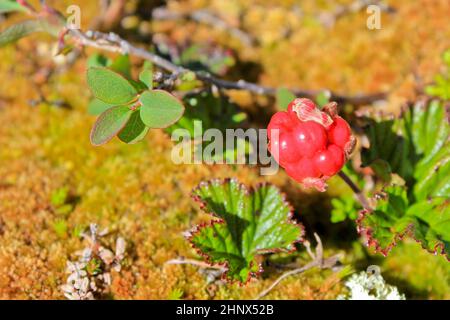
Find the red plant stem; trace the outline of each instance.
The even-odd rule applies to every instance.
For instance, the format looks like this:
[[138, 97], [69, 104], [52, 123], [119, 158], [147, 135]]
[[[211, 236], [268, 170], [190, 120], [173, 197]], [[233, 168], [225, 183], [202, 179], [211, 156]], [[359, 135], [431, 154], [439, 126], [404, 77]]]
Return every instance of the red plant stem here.
[[351, 179], [351, 178], [342, 171], [341, 170], [338, 174], [341, 179], [352, 189], [356, 196], [359, 202], [360, 202], [364, 209], [368, 210], [372, 210], [367, 199], [362, 191]]

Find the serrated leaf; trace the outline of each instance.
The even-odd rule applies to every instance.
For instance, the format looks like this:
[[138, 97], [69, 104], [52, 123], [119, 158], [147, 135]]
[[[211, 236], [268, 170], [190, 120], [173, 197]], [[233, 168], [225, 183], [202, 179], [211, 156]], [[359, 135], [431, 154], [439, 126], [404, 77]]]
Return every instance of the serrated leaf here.
[[130, 118], [133, 111], [126, 106], [117, 106], [107, 110], [99, 116], [91, 132], [90, 139], [92, 144], [96, 146], [104, 144], [110, 140], [121, 130], [122, 130]]
[[405, 236], [411, 236], [417, 241], [421, 243], [422, 247], [433, 253], [440, 253], [445, 254], [450, 260], [450, 212], [449, 199], [441, 198], [434, 198], [430, 200], [426, 200], [410, 205], [407, 195], [406, 186], [391, 185], [387, 187], [381, 192], [376, 194], [372, 200], [375, 205], [374, 211], [363, 210], [360, 215], [357, 221], [358, 227], [358, 231], [366, 237], [368, 245], [374, 247], [377, 252], [387, 255], [392, 248]]
[[449, 207], [450, 191], [450, 130], [447, 113], [444, 105], [438, 101], [419, 102], [406, 109], [399, 118], [388, 120], [371, 120], [366, 132], [370, 142], [370, 148], [362, 150], [362, 165], [371, 165], [378, 173], [382, 172], [388, 174], [389, 170], [399, 176], [391, 175], [398, 180], [403, 180], [407, 182], [405, 186], [388, 187], [374, 198], [375, 206], [374, 211], [362, 211], [358, 223], [360, 231], [369, 239], [369, 245], [375, 246], [376, 250], [386, 255], [399, 239], [406, 235], [410, 235], [421, 243], [422, 247], [431, 252], [438, 252], [446, 254], [449, 259], [450, 219]]
[[389, 186], [381, 192], [376, 194], [373, 199], [376, 203], [375, 209], [371, 212], [363, 210], [358, 220], [357, 220], [359, 231], [364, 234], [368, 239], [368, 244], [375, 247], [377, 250], [386, 255], [396, 243], [407, 231], [410, 222], [404, 219], [408, 205], [406, 189], [404, 186]]
[[121, 75], [113, 71], [103, 67], [93, 67], [88, 69], [87, 76], [87, 82], [94, 96], [105, 103], [117, 105], [123, 105], [131, 102], [137, 96], [137, 92], [133, 85]]
[[362, 158], [363, 166], [371, 165], [381, 160], [389, 165], [391, 172], [399, 174], [406, 182], [410, 193], [409, 198], [414, 197], [417, 201], [436, 196], [450, 197], [450, 182], [448, 178], [450, 173], [450, 128], [444, 105], [438, 101], [433, 101], [429, 103], [419, 102], [408, 108], [398, 119], [377, 121], [371, 119], [365, 130], [370, 142], [370, 147], [362, 150]]
[[303, 229], [291, 219], [292, 212], [290, 207], [276, 187], [269, 185], [264, 185], [250, 191], [243, 185], [234, 180], [215, 180], [200, 185], [194, 192], [194, 198], [201, 203], [203, 210], [221, 219], [215, 220], [209, 225], [199, 227], [189, 239], [195, 247], [200, 250], [201, 254], [207, 256], [211, 263], [226, 264], [227, 268], [226, 276], [232, 281], [247, 282], [251, 276], [263, 271], [256, 256], [269, 252], [290, 251], [295, 249], [294, 244], [302, 239]]
[[285, 88], [279, 88], [276, 93], [276, 99], [279, 110], [287, 110], [288, 106], [296, 97], [291, 91]]
[[110, 108], [114, 106], [115, 105], [109, 104], [108, 104], [98, 99], [95, 99], [95, 98], [89, 103], [88, 108], [88, 113], [92, 115], [99, 115], [101, 114]]
[[43, 22], [39, 20], [28, 20], [11, 26], [0, 33], [0, 47], [7, 45], [16, 41], [33, 33], [38, 32], [42, 32], [46, 30]]
[[21, 5], [19, 4], [14, 0], [0, 0], [0, 14], [3, 13], [13, 12], [16, 11], [23, 12], [27, 12], [27, 9]]
[[150, 91], [145, 91], [140, 98], [140, 102], [142, 105], [140, 109], [141, 119], [147, 127], [154, 128], [165, 128], [177, 122], [183, 115], [185, 108], [181, 101], [180, 101], [172, 95], [165, 91], [161, 90], [154, 90]]
[[432, 253], [437, 254], [444, 254], [450, 262], [450, 199], [440, 198], [435, 198], [431, 200], [425, 200], [415, 204], [408, 209], [407, 215], [415, 218], [414, 222], [413, 235], [414, 239], [420, 242], [423, 248]]
[[134, 144], [140, 141], [148, 134], [149, 128], [145, 126], [140, 117], [139, 111], [134, 111], [124, 128], [122, 129], [118, 135], [118, 138], [122, 141], [128, 144]]

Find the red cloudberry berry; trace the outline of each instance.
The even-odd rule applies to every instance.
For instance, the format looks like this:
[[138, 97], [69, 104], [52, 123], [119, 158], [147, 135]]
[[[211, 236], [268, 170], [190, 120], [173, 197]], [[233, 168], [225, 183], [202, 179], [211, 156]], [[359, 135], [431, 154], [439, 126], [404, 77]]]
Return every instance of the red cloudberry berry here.
[[297, 181], [301, 183], [304, 179], [311, 178], [319, 178], [321, 174], [317, 166], [316, 166], [311, 158], [303, 157], [297, 162], [291, 163], [286, 166], [286, 171], [290, 177]]
[[351, 135], [351, 131], [349, 126], [347, 122], [343, 119], [341, 117], [337, 116], [335, 119], [333, 124], [332, 124], [328, 133], [328, 138], [330, 142], [342, 148], [344, 148], [346, 144], [349, 140]]
[[276, 160], [281, 164], [291, 163], [299, 160], [301, 156], [297, 147], [293, 136], [288, 132], [281, 132], [278, 138], [274, 138], [271, 142], [271, 146], [272, 150], [274, 150], [273, 154]]
[[308, 121], [306, 122], [300, 122], [296, 124], [293, 130], [292, 134], [295, 142], [300, 154], [305, 157], [311, 157], [317, 152], [326, 148], [327, 144], [327, 134], [323, 126], [313, 121]]
[[345, 120], [337, 115], [337, 104], [333, 102], [326, 105], [321, 112], [312, 100], [304, 99], [296, 99], [290, 103], [286, 112], [277, 112], [272, 118], [268, 126], [269, 149], [277, 161], [286, 171], [289, 176], [308, 187], [314, 187], [323, 192], [326, 188], [326, 180], [340, 171], [354, 148], [355, 142], [348, 124]]
[[314, 163], [320, 172], [325, 176], [332, 176], [339, 172], [343, 165], [345, 161], [344, 154], [343, 150], [336, 145], [332, 144], [326, 149], [315, 154], [314, 159]]

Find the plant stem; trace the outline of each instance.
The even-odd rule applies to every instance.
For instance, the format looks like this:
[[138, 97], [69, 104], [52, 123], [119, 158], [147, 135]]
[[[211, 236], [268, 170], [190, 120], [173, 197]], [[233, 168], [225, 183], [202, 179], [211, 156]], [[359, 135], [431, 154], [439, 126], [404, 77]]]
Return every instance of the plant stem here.
[[367, 199], [362, 191], [351, 179], [351, 178], [342, 171], [341, 170], [338, 174], [345, 183], [352, 189], [356, 196], [359, 202], [360, 202], [364, 209], [368, 210], [372, 210]]

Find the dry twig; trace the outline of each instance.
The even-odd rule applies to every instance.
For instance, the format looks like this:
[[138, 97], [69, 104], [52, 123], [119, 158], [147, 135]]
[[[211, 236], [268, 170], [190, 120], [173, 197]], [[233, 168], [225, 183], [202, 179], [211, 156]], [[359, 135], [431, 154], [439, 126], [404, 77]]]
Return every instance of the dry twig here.
[[218, 270], [225, 271], [224, 267], [212, 265], [205, 262], [199, 261], [198, 260], [181, 258], [179, 259], [174, 259], [170, 260], [165, 263], [167, 265], [176, 265], [187, 264], [197, 266], [201, 268], [208, 269], [214, 269]]
[[265, 296], [277, 286], [280, 282], [289, 277], [296, 274], [302, 273], [313, 268], [318, 267], [321, 269], [329, 269], [334, 267], [339, 260], [339, 255], [335, 255], [329, 258], [325, 259], [323, 257], [323, 248], [321, 240], [319, 236], [315, 232], [314, 234], [317, 244], [315, 252], [314, 254], [311, 250], [309, 241], [305, 241], [305, 245], [308, 253], [313, 260], [307, 264], [301, 267], [284, 273], [278, 278], [266, 289], [259, 294], [254, 300], [259, 300]]

